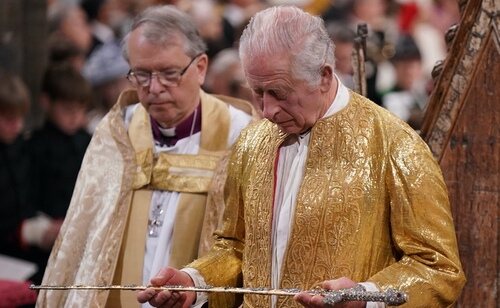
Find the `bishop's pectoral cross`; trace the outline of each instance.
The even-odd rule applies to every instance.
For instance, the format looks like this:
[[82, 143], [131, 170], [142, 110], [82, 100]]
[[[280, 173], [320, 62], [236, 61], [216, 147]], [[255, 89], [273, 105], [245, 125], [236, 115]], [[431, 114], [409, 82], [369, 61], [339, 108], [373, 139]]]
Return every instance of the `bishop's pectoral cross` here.
[[151, 217], [148, 221], [148, 235], [151, 237], [158, 237], [159, 235], [159, 230], [160, 228], [163, 224], [163, 220], [160, 219], [163, 212], [162, 204], [157, 204], [154, 207], [152, 211]]

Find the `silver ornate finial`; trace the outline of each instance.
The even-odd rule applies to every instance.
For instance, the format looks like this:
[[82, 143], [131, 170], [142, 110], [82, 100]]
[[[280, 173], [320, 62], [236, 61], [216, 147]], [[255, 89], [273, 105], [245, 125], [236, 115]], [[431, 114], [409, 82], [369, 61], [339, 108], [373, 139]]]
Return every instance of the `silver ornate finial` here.
[[326, 305], [334, 305], [346, 301], [353, 301], [376, 302], [383, 302], [391, 306], [397, 306], [402, 304], [407, 301], [407, 295], [403, 292], [392, 289], [388, 289], [385, 291], [366, 291], [362, 285], [358, 285], [353, 288], [334, 291], [328, 291], [324, 293], [324, 297], [323, 302]]

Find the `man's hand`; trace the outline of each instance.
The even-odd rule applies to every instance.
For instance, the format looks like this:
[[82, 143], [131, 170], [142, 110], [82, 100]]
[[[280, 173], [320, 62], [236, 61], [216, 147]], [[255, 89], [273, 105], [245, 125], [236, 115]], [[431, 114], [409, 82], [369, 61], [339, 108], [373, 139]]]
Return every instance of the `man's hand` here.
[[[158, 291], [152, 288], [148, 288], [148, 289], [138, 292], [137, 296], [137, 300], [141, 303], [149, 302], [152, 306], [165, 308], [172, 307], [186, 308], [191, 306], [196, 300], [196, 294], [193, 292]], [[187, 273], [178, 270], [174, 268], [169, 267], [161, 270], [155, 277], [151, 279], [151, 286], [160, 287], [165, 285], [180, 286], [194, 287], [194, 283], [191, 278]]]
[[[294, 296], [294, 300], [295, 300], [305, 307], [315, 308], [324, 307], [332, 307], [331, 305], [327, 305], [323, 303], [324, 296], [319, 295], [312, 295], [306, 292], [302, 292]], [[330, 280], [322, 282], [321, 287], [326, 290], [336, 290], [352, 288], [356, 286], [357, 284], [348, 278], [344, 277], [334, 280]], [[349, 301], [334, 305], [334, 307], [357, 308], [365, 307], [367, 303], [363, 302], [355, 302]]]

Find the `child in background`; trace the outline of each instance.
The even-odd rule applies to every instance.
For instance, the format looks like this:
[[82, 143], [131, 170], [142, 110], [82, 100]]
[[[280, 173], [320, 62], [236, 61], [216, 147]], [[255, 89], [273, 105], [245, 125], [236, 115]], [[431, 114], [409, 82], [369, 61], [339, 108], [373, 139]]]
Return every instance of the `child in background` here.
[[63, 220], [70, 202], [73, 190], [83, 157], [91, 137], [85, 130], [86, 122], [86, 114], [92, 94], [90, 86], [81, 74], [72, 66], [68, 64], [49, 66], [45, 73], [42, 84], [41, 104], [46, 113], [46, 121], [43, 127], [33, 133], [30, 143], [33, 167], [33, 177], [35, 184], [35, 197], [37, 209], [45, 213], [54, 219]]
[[86, 60], [86, 55], [84, 51], [79, 48], [76, 44], [69, 39], [59, 34], [55, 33], [50, 36], [48, 40], [49, 65], [59, 65], [65, 63], [69, 63], [79, 71], [83, 70]]
[[[0, 254], [33, 262], [38, 265], [38, 272], [30, 277], [17, 277], [18, 280], [30, 279], [33, 283], [40, 283], [45, 268], [40, 266], [52, 247], [60, 227], [60, 222], [51, 219], [42, 214], [36, 213], [32, 200], [30, 171], [31, 167], [29, 152], [26, 141], [22, 133], [24, 122], [24, 118], [28, 112], [30, 103], [29, 92], [22, 80], [14, 75], [0, 71]], [[10, 281], [1, 281], [0, 294], [8, 294], [8, 296], [0, 296], [0, 307], [13, 306], [30, 303], [29, 297], [34, 304], [33, 295], [24, 284], [16, 283]]]

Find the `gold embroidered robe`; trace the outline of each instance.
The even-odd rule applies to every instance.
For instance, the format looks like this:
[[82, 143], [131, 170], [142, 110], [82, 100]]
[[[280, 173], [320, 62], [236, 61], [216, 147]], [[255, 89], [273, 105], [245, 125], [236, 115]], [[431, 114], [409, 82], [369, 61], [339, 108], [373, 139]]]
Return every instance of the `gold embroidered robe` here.
[[[147, 187], [154, 189], [163, 185], [175, 185], [175, 179], [161, 177], [162, 173], [152, 169], [168, 167], [165, 163], [153, 163], [152, 150], [152, 134], [149, 126], [149, 133], [143, 140], [138, 136], [134, 137], [126, 130], [123, 119], [125, 106], [139, 102], [135, 91], [127, 91], [121, 95], [118, 102], [100, 123], [95, 133], [84, 158], [71, 203], [59, 236], [54, 245], [43, 280], [43, 284], [62, 285], [84, 284], [93, 285], [111, 285], [119, 259], [121, 247], [126, 239], [127, 220], [135, 197], [148, 193]], [[105, 307], [110, 291], [73, 291], [40, 291], [37, 303], [37, 307]], [[202, 139], [219, 135], [219, 139], [225, 140], [226, 127], [209, 120], [216, 114], [206, 111], [223, 108], [224, 102], [203, 92], [199, 92], [204, 107], [202, 114]], [[220, 213], [223, 205], [212, 202], [220, 198], [211, 196], [208, 200], [201, 231], [200, 246], [206, 247], [211, 240], [211, 232], [219, 221], [212, 212]], [[225, 97], [221, 97], [237, 108], [255, 116], [253, 108], [246, 102]], [[200, 145], [200, 153], [217, 155], [223, 158], [224, 152], [211, 147], [211, 143], [205, 143], [205, 149]], [[148, 122], [147, 113], [142, 112], [142, 118], [131, 121], [131, 125], [137, 125], [140, 132]], [[134, 292], [128, 292], [132, 301], [123, 304], [138, 306]], [[199, 186], [200, 183], [184, 182], [184, 192], [186, 187]], [[142, 282], [142, 263], [137, 265], [141, 277], [137, 284]], [[225, 177], [222, 165], [217, 172], [220, 176]], [[148, 204], [142, 204], [149, 208], [150, 197], [142, 198]], [[195, 194], [193, 198], [206, 197], [206, 194]], [[205, 182], [202, 186], [205, 192], [209, 182]], [[138, 245], [137, 250], [144, 249], [144, 245]], [[207, 106], [208, 102], [219, 106]], [[182, 238], [176, 242], [182, 243]], [[162, 156], [167, 159], [171, 157]]]
[[[464, 274], [459, 259], [455, 233], [446, 188], [439, 168], [427, 146], [411, 128], [382, 108], [352, 92], [350, 102], [344, 109], [330, 117], [322, 119], [312, 128], [304, 176], [298, 192], [296, 208], [282, 267], [280, 287], [310, 289], [322, 281], [346, 276], [357, 282], [371, 281], [383, 290], [390, 288], [401, 289], [409, 294], [408, 307], [444, 307], [452, 304], [457, 298], [465, 282]], [[271, 244], [275, 162], [280, 145], [286, 137], [276, 126], [265, 119], [243, 131], [230, 159], [226, 191], [226, 208], [223, 225], [215, 245], [209, 254], [187, 266], [198, 269], [208, 285], [225, 286], [270, 287], [272, 249]], [[245, 294], [244, 307], [270, 307], [270, 297]], [[232, 296], [211, 294], [209, 298], [210, 307], [232, 307], [236, 303]], [[300, 307], [289, 296], [278, 299], [277, 307]]]

